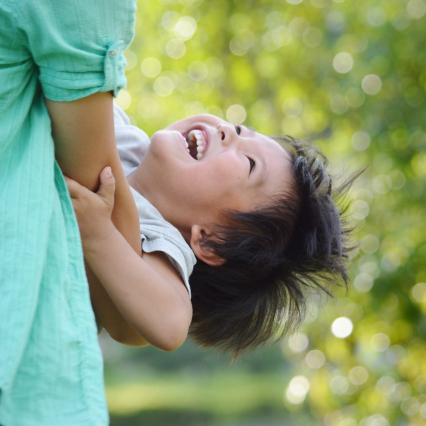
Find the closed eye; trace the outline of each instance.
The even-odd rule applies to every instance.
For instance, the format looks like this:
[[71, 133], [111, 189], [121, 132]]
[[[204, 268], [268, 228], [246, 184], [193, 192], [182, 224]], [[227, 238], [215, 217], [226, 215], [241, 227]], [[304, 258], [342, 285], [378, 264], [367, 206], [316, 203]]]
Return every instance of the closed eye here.
[[249, 173], [250, 175], [255, 166], [255, 161], [248, 157], [247, 157], [249, 161], [250, 165], [250, 171]]
[[[249, 175], [250, 175], [255, 166], [255, 161], [248, 157], [247, 157], [249, 161], [250, 167]], [[237, 134], [240, 135], [241, 131], [242, 130], [240, 125], [235, 125], [235, 129]]]

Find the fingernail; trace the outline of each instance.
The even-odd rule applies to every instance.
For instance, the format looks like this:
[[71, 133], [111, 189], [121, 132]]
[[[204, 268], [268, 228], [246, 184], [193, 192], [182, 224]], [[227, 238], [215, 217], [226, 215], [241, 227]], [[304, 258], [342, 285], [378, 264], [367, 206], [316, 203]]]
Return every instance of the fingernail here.
[[107, 176], [111, 177], [112, 175], [111, 167], [107, 167], [106, 172]]

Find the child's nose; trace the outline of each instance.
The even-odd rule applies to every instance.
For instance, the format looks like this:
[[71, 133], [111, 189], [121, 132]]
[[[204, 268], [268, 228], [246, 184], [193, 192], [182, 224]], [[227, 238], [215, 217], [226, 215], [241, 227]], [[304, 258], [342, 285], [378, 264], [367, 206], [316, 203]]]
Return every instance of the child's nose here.
[[236, 143], [238, 138], [238, 136], [236, 132], [235, 127], [229, 124], [221, 124], [218, 130], [222, 145], [223, 146], [228, 146]]

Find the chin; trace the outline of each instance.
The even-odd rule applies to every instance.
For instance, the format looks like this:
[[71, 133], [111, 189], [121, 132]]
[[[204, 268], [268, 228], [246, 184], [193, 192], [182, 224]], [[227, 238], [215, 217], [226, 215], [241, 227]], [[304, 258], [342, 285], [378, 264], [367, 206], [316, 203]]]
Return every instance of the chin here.
[[177, 141], [172, 141], [171, 135], [166, 133], [162, 131], [154, 133], [151, 139], [150, 150], [153, 154], [157, 156], [166, 157], [170, 156], [170, 152], [173, 150], [174, 152], [173, 146], [173, 142], [176, 144]]

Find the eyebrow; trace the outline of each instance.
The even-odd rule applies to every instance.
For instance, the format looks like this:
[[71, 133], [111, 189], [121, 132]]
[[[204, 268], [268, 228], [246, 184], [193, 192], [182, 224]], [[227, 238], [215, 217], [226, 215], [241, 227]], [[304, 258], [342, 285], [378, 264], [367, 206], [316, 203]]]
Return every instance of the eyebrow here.
[[[268, 170], [264, 156], [260, 153], [258, 153], [257, 156], [258, 159], [259, 157], [261, 164], [261, 176], [260, 174], [259, 184], [262, 184], [266, 179], [268, 175]], [[242, 126], [253, 133], [257, 133], [256, 130], [247, 126]]]

